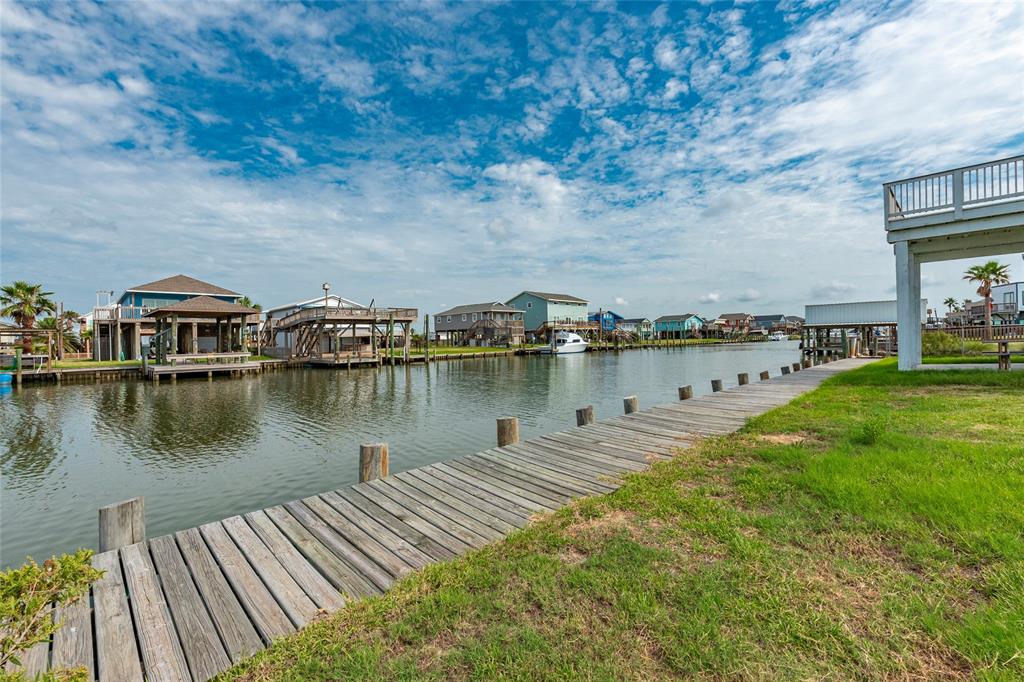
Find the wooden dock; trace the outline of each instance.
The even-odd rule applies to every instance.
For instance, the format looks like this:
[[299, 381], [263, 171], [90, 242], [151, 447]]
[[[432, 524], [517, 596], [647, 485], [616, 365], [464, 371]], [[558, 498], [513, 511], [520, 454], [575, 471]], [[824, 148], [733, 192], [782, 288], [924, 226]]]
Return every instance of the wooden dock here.
[[556, 510], [578, 497], [615, 491], [623, 474], [639, 471], [706, 436], [730, 433], [742, 427], [746, 419], [782, 405], [819, 385], [827, 377], [870, 361], [850, 359], [803, 369], [696, 398], [665, 404], [351, 486], [97, 554], [93, 564], [106, 572], [86, 598], [53, 616], [66, 621], [49, 643], [41, 643], [21, 657], [29, 675], [53, 667], [84, 665], [94, 679], [115, 681], [150, 680], [206, 680], [324, 613], [340, 609], [347, 600], [378, 594], [412, 571], [490, 543], [527, 524], [532, 514]]

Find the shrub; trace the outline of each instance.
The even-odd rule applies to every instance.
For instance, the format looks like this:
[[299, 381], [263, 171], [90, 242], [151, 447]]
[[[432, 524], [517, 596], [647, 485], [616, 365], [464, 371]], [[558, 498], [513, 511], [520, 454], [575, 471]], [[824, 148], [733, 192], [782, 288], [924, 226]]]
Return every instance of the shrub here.
[[874, 445], [886, 430], [886, 425], [885, 420], [879, 417], [874, 417], [866, 420], [853, 430], [850, 440], [854, 443], [860, 445]]
[[957, 336], [943, 331], [927, 331], [922, 336], [922, 355], [927, 356], [976, 355], [984, 351], [986, 347], [985, 343], [979, 340], [964, 340]]
[[[23, 566], [0, 572], [0, 670], [9, 664], [21, 666], [18, 655], [39, 642], [47, 641], [61, 625], [50, 617], [51, 605], [64, 606], [74, 602], [87, 592], [90, 584], [101, 576], [102, 572], [90, 566], [91, 550], [82, 549], [73, 554], [50, 558], [40, 566], [30, 558]], [[78, 671], [54, 671], [47, 679], [78, 679]], [[12, 679], [18, 679], [22, 676], [16, 673]]]

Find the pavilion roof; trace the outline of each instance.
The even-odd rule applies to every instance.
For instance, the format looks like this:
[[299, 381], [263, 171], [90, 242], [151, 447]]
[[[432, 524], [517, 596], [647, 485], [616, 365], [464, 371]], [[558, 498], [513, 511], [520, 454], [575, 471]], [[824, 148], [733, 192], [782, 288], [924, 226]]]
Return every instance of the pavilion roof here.
[[197, 317], [216, 317], [228, 315], [249, 315], [259, 313], [256, 309], [204, 295], [191, 298], [159, 308], [148, 313], [146, 317], [164, 317], [172, 314], [187, 315]]

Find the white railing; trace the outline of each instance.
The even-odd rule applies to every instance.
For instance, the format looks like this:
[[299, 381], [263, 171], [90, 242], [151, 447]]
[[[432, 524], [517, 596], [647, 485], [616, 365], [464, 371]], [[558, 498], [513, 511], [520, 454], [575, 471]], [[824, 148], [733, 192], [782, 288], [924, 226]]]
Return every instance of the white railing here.
[[392, 313], [397, 321], [410, 319], [415, 320], [418, 316], [418, 310], [414, 308], [342, 308], [328, 307], [325, 316], [325, 308], [321, 306], [310, 308], [301, 309], [278, 320], [276, 324], [276, 328], [284, 328], [308, 320], [343, 321], [355, 321], [378, 322], [387, 321]]
[[1024, 196], [1024, 154], [1008, 158], [976, 165], [887, 183], [883, 185], [884, 213], [887, 228], [891, 224], [911, 217], [951, 212], [960, 217], [964, 208], [1007, 201]]
[[93, 315], [94, 320], [108, 321], [125, 320], [139, 320], [154, 309], [150, 307], [132, 306], [115, 305], [104, 307], [94, 308]]

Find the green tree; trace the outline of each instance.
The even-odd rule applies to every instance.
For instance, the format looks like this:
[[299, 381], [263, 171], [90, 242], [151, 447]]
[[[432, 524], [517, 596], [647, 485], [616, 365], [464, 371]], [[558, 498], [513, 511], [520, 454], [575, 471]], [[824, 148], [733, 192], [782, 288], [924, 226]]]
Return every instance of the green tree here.
[[78, 318], [77, 314], [71, 311], [74, 316], [70, 321], [67, 318], [67, 312], [60, 318], [54, 316], [46, 317], [38, 321], [38, 328], [57, 331], [58, 327], [58, 321], [61, 320], [60, 327], [63, 334], [63, 340], [64, 352], [78, 352], [81, 347], [81, 343], [77, 335], [74, 331], [74, 325]]
[[238, 304], [244, 307], [251, 308], [257, 310], [262, 310], [261, 305], [252, 301], [248, 296], [243, 296], [238, 300]]
[[997, 261], [993, 260], [982, 264], [972, 266], [966, 270], [963, 280], [978, 284], [977, 293], [984, 298], [985, 306], [984, 310], [985, 320], [986, 337], [990, 339], [992, 326], [991, 315], [991, 295], [993, 286], [1009, 283], [1009, 265], [1001, 264]]
[[[56, 307], [51, 298], [52, 292], [44, 292], [41, 285], [33, 285], [20, 280], [0, 288], [0, 316], [11, 317], [20, 328], [29, 329], [34, 327], [37, 316], [45, 312], [54, 312]], [[31, 336], [23, 334], [22, 345], [25, 352], [31, 352], [32, 346]]]
[[953, 311], [957, 308], [958, 304], [956, 300], [952, 297], [948, 297], [943, 301], [943, 305], [947, 306], [947, 318], [951, 315]]

